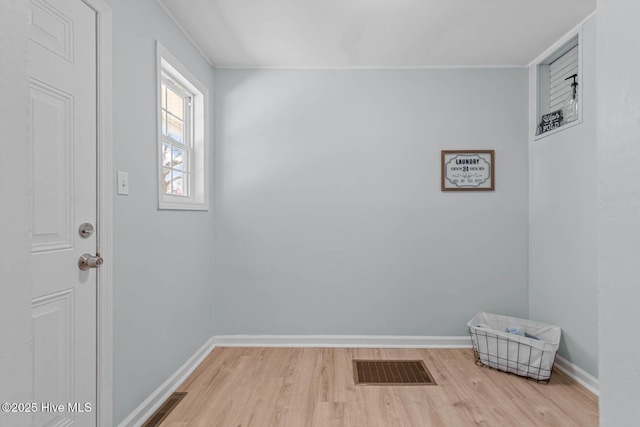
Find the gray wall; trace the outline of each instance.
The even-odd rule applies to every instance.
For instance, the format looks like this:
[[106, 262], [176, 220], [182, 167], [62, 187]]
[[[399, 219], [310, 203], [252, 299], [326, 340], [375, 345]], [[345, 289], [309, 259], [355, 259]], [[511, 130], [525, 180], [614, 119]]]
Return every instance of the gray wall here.
[[[25, 379], [32, 378], [32, 344], [33, 338], [31, 312], [31, 299], [32, 285], [30, 272], [31, 250], [31, 162], [29, 138], [29, 103], [27, 73], [26, 2], [22, 0], [0, 1], [0, 126], [2, 130], [0, 162], [0, 241], [0, 402], [30, 402], [33, 398], [33, 384]], [[31, 417], [23, 414], [8, 414], [0, 411], [0, 426], [19, 427], [31, 425]]]
[[[527, 315], [528, 202], [527, 139], [527, 70], [514, 69], [367, 70], [216, 70], [216, 253], [215, 326], [217, 334], [335, 334], [466, 335], [466, 322], [480, 309], [523, 317]], [[444, 149], [496, 149], [496, 192], [443, 193], [440, 189], [440, 151]]]
[[108, 0], [113, 12], [113, 124], [115, 169], [129, 172], [130, 196], [115, 196], [114, 267], [114, 422], [119, 423], [160, 385], [213, 335], [211, 263], [212, 257], [212, 212], [158, 211], [156, 153], [156, 70], [155, 39], [159, 40], [175, 56], [206, 86], [213, 90], [213, 74], [210, 67], [154, 0]]
[[583, 74], [580, 80], [582, 87], [583, 123], [537, 140], [533, 138], [537, 123], [534, 87], [535, 79], [535, 67], [530, 68], [530, 154], [529, 158], [530, 182], [530, 249], [529, 316], [533, 319], [561, 326], [563, 331], [559, 354], [593, 375], [598, 377], [598, 333], [597, 244], [597, 138], [596, 97], [596, 19], [592, 18], [583, 26]]
[[640, 342], [635, 337], [640, 289], [639, 281], [640, 273], [640, 177], [638, 169], [640, 162], [640, 60], [640, 28], [636, 19], [640, 14], [640, 2], [600, 0], [598, 4], [598, 126], [598, 175], [599, 253], [598, 268], [600, 321], [599, 326], [600, 352], [600, 414], [602, 427], [636, 427], [640, 418], [640, 371], [639, 366]]

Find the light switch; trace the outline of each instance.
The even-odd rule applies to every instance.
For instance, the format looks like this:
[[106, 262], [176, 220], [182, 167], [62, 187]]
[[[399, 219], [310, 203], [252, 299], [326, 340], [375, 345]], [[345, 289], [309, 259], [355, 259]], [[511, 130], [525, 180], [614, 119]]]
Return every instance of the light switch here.
[[117, 171], [117, 187], [118, 185], [117, 193], [120, 195], [128, 195], [129, 193], [129, 184], [128, 173], [126, 172], [121, 171]]

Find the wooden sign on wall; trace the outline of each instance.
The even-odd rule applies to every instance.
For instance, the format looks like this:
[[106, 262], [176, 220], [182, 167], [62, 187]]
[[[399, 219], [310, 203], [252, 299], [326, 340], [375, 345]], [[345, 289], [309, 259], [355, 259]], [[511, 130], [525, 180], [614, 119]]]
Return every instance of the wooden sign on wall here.
[[494, 191], [494, 184], [495, 180], [494, 173], [494, 150], [454, 150], [450, 151], [444, 150], [441, 153], [441, 187], [442, 191]]
[[541, 121], [537, 128], [536, 136], [544, 133], [558, 128], [564, 124], [563, 113], [562, 109], [546, 114], [541, 117]]

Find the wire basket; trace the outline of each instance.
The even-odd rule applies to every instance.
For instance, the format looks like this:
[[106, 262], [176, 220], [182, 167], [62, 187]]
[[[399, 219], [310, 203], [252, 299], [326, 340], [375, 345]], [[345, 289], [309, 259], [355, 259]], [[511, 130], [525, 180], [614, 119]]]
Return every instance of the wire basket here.
[[[555, 326], [529, 320], [489, 313], [481, 312], [467, 323], [468, 329], [472, 342], [476, 364], [525, 377], [539, 382], [548, 383], [552, 374], [556, 353], [558, 349], [561, 335], [561, 329]], [[505, 331], [513, 324], [519, 325], [527, 336], [516, 335]]]

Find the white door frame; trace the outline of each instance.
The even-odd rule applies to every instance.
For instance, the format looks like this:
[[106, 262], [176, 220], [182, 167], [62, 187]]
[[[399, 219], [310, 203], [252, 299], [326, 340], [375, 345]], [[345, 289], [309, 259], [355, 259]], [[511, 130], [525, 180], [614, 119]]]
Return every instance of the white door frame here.
[[97, 211], [98, 249], [105, 262], [97, 271], [97, 373], [96, 419], [98, 427], [111, 427], [113, 423], [113, 294], [113, 197], [114, 191], [113, 170], [112, 123], [112, 15], [110, 7], [102, 0], [81, 0], [96, 12], [97, 73]]

